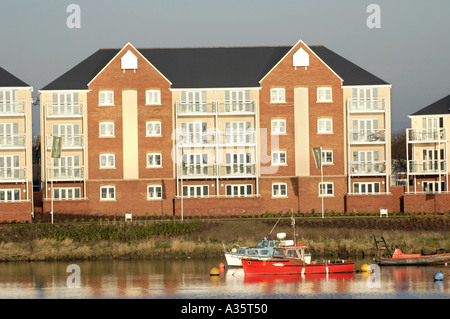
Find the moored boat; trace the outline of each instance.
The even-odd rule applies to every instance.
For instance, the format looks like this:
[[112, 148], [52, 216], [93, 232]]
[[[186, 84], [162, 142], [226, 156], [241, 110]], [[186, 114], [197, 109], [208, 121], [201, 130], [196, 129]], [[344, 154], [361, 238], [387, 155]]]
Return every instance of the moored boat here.
[[450, 253], [442, 254], [427, 255], [415, 254], [405, 254], [397, 247], [391, 257], [381, 257], [379, 263], [381, 265], [430, 265], [445, 264], [450, 263]]
[[309, 248], [305, 245], [291, 245], [293, 246], [275, 247], [272, 258], [264, 260], [260, 260], [246, 257], [242, 258], [242, 264], [245, 275], [298, 275], [309, 274], [332, 273], [349, 273], [354, 271], [354, 262], [342, 260], [334, 261], [326, 261], [322, 262], [312, 261], [306, 257], [307, 255], [306, 249]]

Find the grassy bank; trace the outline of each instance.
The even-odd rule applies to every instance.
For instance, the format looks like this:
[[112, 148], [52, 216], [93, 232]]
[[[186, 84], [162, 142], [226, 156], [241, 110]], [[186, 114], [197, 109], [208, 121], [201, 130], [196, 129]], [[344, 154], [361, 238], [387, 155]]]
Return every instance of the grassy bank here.
[[[80, 260], [122, 258], [152, 258], [220, 256], [223, 252], [223, 245], [229, 248], [235, 245], [244, 246], [254, 245], [256, 241], [268, 235], [278, 220], [274, 218], [260, 218], [217, 220], [157, 221], [141, 221], [131, 223], [117, 222], [67, 222], [52, 224], [0, 225], [0, 261], [38, 261], [61, 260]], [[427, 254], [439, 252], [450, 252], [450, 218], [444, 215], [428, 214], [427, 215], [407, 216], [385, 219], [369, 217], [297, 218], [295, 227], [298, 242], [308, 244], [312, 252], [317, 255], [346, 257], [351, 256], [372, 256], [376, 253], [371, 235], [383, 236], [391, 246], [399, 246], [406, 252], [415, 252]], [[293, 232], [291, 221], [288, 217], [279, 221], [271, 236], [275, 238], [276, 232], [286, 232], [291, 239]]]

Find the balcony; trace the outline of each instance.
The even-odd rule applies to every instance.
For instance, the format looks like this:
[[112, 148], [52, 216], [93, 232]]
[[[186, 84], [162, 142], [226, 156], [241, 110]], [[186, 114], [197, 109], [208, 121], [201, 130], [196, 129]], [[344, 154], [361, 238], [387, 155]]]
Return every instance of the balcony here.
[[445, 142], [447, 139], [446, 130], [445, 128], [442, 128], [438, 129], [407, 129], [407, 131], [408, 141], [414, 143], [432, 143]]
[[386, 173], [386, 162], [384, 161], [374, 161], [370, 162], [352, 162], [350, 165], [350, 174], [353, 176], [364, 176], [385, 175]]
[[82, 117], [83, 115], [83, 104], [77, 103], [75, 104], [66, 105], [56, 104], [45, 104], [45, 108], [46, 116], [49, 118], [53, 118]]
[[16, 102], [1, 102], [0, 105], [0, 116], [21, 116], [25, 115], [25, 113], [26, 107], [25, 109], [26, 102], [24, 101], [18, 101]]
[[17, 182], [21, 182], [26, 180], [27, 178], [27, 168], [25, 167], [7, 167], [5, 168], [0, 168], [0, 183]]
[[[78, 149], [83, 147], [84, 145], [84, 135], [82, 134], [79, 134], [75, 135], [67, 135], [61, 136], [61, 145], [62, 149]], [[47, 145], [49, 149], [51, 149], [53, 141], [52, 136], [53, 135], [47, 135]]]
[[223, 133], [219, 134], [219, 144], [228, 145], [241, 145], [245, 146], [250, 145], [255, 145], [256, 143], [256, 132], [252, 131], [247, 131], [239, 134], [233, 133]]
[[193, 178], [214, 178], [218, 177], [223, 178], [241, 178], [256, 177], [256, 164], [226, 164], [222, 165], [216, 164], [184, 164], [179, 166], [179, 177], [188, 179]]
[[24, 134], [15, 134], [11, 135], [0, 135], [0, 149], [20, 149], [25, 148], [26, 144], [26, 135]]
[[350, 134], [350, 143], [353, 144], [384, 144], [386, 141], [386, 133], [385, 129], [375, 129], [371, 130], [363, 130], [351, 131]]
[[184, 164], [179, 166], [179, 177], [184, 178], [212, 178], [217, 176], [217, 170], [216, 165], [212, 164]]
[[351, 98], [347, 100], [347, 106], [350, 113], [372, 113], [385, 112], [387, 104], [387, 99], [385, 98], [362, 99], [357, 99]]
[[83, 180], [84, 178], [84, 166], [63, 166], [53, 167], [53, 166], [48, 168], [47, 173], [48, 171], [48, 180], [59, 181], [72, 181]]
[[430, 160], [414, 161], [412, 160], [408, 162], [409, 172], [411, 174], [423, 175], [432, 174], [446, 174], [446, 160]]

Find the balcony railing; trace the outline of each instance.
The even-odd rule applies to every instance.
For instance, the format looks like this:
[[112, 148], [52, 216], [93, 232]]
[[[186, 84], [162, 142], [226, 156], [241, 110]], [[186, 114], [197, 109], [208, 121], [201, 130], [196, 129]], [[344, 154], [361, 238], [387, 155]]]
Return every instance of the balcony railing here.
[[21, 148], [25, 147], [26, 143], [26, 135], [24, 134], [15, 134], [11, 135], [0, 135], [0, 148]]
[[385, 143], [386, 139], [386, 134], [384, 129], [375, 129], [373, 130], [365, 130], [351, 131], [350, 134], [350, 142], [355, 144], [359, 143], [363, 144], [378, 143]]
[[255, 176], [256, 174], [256, 164], [228, 164], [224, 165], [220, 165], [219, 168], [219, 175], [224, 177], [237, 176], [248, 177]]
[[[61, 136], [61, 146], [64, 150], [65, 147], [66, 149], [83, 147], [84, 145], [84, 135], [82, 134], [78, 134], [76, 135], [67, 135]], [[53, 140], [52, 139], [52, 135], [47, 135], [47, 142], [48, 148], [52, 147]]]
[[211, 145], [215, 144], [216, 136], [216, 134], [207, 132], [208, 133], [183, 133], [178, 136], [178, 145], [181, 146], [193, 146], [200, 145], [204, 146]]
[[446, 130], [445, 128], [442, 128], [438, 129], [407, 129], [408, 138], [409, 142], [433, 142], [446, 141], [447, 137], [446, 136]]
[[217, 109], [218, 113], [230, 114], [249, 113], [255, 113], [255, 108], [256, 102], [254, 101], [227, 101], [223, 102], [217, 102]]
[[386, 98], [360, 99], [351, 98], [347, 100], [349, 110], [353, 113], [362, 112], [383, 112], [386, 110], [387, 100]]
[[22, 181], [27, 179], [27, 171], [26, 167], [13, 167], [11, 168], [0, 168], [0, 182], [1, 182]]
[[216, 164], [184, 164], [179, 166], [179, 177], [184, 178], [200, 178], [223, 177], [252, 177], [256, 176], [256, 164], [226, 164], [222, 165]]
[[75, 104], [66, 105], [56, 104], [45, 104], [46, 113], [47, 117], [79, 117], [83, 115], [83, 104], [79, 103]]
[[219, 138], [219, 142], [220, 144], [233, 145], [248, 145], [255, 144], [256, 142], [256, 132], [252, 131], [246, 131], [248, 132], [243, 132], [239, 134], [233, 133], [226, 133], [220, 134]]
[[350, 171], [351, 175], [375, 175], [386, 174], [386, 162], [382, 161], [373, 161], [371, 162], [352, 162], [350, 165]]
[[421, 161], [409, 161], [409, 173], [414, 174], [433, 174], [446, 173], [446, 160], [423, 160]]
[[15, 102], [0, 102], [0, 116], [8, 116], [17, 114], [18, 115], [24, 115], [25, 113], [25, 101], [17, 101]]
[[221, 102], [217, 101], [207, 102], [183, 102], [177, 101], [176, 106], [177, 114], [181, 116], [198, 115], [209, 115], [220, 114], [225, 115], [254, 114], [256, 109], [256, 101], [229, 101]]
[[84, 166], [63, 166], [53, 167], [53, 166], [48, 168], [48, 179], [51, 180], [63, 180], [67, 181], [74, 180], [82, 180], [84, 177]]

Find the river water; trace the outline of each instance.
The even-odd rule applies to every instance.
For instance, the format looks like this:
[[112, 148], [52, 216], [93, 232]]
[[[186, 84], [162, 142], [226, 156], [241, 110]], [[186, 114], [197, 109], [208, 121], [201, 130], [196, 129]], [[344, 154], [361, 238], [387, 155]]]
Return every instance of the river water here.
[[[224, 269], [219, 276], [211, 276], [210, 272], [213, 267], [219, 268], [219, 263], [226, 263], [223, 258], [201, 259], [126, 260], [73, 262], [60, 262], [0, 263], [0, 299], [112, 299], [116, 298], [151, 299], [249, 299], [295, 299], [300, 298], [319, 299], [323, 298], [330, 299], [441, 299], [450, 297], [450, 271], [445, 266], [405, 267], [382, 267], [376, 276], [368, 273], [358, 272], [350, 274], [290, 276], [245, 276], [242, 269]], [[434, 281], [433, 276], [439, 270], [446, 274], [443, 281]], [[354, 269], [360, 269], [361, 265], [370, 261], [356, 260]]]

